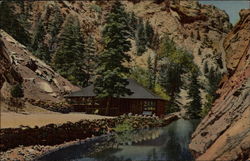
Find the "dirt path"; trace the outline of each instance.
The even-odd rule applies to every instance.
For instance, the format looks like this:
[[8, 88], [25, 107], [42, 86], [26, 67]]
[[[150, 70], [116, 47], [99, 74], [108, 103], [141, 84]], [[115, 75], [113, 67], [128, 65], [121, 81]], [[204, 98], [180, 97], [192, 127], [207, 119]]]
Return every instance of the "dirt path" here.
[[55, 113], [34, 113], [26, 115], [27, 114], [20, 114], [12, 112], [1, 112], [1, 128], [16, 128], [20, 126], [21, 125], [33, 127], [36, 126], [43, 126], [51, 123], [58, 124], [65, 123], [69, 121], [72, 122], [76, 122], [82, 119], [92, 120], [96, 119], [113, 118], [111, 117], [97, 115], [93, 115], [80, 113], [71, 113], [67, 114]]

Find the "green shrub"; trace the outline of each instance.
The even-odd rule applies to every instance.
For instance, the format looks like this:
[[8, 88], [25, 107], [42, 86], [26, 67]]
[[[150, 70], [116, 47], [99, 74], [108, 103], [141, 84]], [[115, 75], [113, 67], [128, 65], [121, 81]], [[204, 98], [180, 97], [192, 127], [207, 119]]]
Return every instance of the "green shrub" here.
[[17, 98], [23, 97], [24, 95], [23, 89], [21, 84], [18, 84], [14, 86], [11, 88], [11, 96]]
[[154, 89], [154, 93], [166, 100], [169, 100], [170, 98], [167, 93], [166, 93], [164, 89], [161, 85], [157, 84], [156, 84]]
[[101, 11], [102, 13], [102, 8], [98, 5], [94, 4], [90, 6], [90, 9], [95, 11], [96, 12], [100, 13]]
[[127, 120], [124, 120], [124, 122], [120, 124], [117, 125], [114, 129], [114, 131], [120, 133], [118, 132], [132, 131], [133, 130], [132, 123]]

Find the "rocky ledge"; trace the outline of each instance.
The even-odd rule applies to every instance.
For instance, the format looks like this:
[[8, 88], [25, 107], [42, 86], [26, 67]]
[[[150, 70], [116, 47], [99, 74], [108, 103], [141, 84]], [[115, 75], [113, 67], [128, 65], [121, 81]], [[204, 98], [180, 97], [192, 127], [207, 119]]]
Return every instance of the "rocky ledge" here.
[[231, 32], [227, 35], [223, 44], [226, 52], [226, 63], [229, 73], [225, 75], [223, 80], [222, 80], [220, 89], [217, 92], [221, 95], [215, 102], [211, 110], [205, 118], [201, 122], [192, 136], [190, 147], [198, 160], [246, 160], [250, 159], [250, 22], [250, 10], [242, 10], [240, 13], [241, 19]]
[[59, 103], [63, 102], [63, 97], [67, 92], [78, 90], [79, 88], [73, 85], [67, 80], [61, 76], [56, 72], [49, 66], [29, 52], [27, 48], [12, 38], [9, 34], [2, 30], [0, 30], [0, 57], [2, 58], [0, 61], [0, 91], [2, 100], [7, 100], [11, 97], [10, 90], [12, 86], [18, 83], [22, 83], [23, 88], [24, 92], [24, 99], [35, 100], [38, 98], [45, 102], [49, 101]]

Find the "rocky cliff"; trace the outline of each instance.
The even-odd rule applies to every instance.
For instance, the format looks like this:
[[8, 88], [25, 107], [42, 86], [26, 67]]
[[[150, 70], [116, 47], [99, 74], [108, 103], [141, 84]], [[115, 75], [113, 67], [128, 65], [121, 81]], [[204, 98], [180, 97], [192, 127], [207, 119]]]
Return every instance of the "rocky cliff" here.
[[2, 35], [0, 35], [0, 68], [0, 89], [1, 89], [5, 81], [9, 83], [10, 84], [21, 83], [23, 81], [19, 73], [16, 72], [16, 71], [11, 64], [11, 59], [6, 50], [6, 47], [2, 39]]
[[0, 79], [1, 99], [5, 100], [10, 98], [11, 87], [17, 83], [21, 83], [23, 87], [24, 92], [24, 96], [23, 100], [27, 100], [32, 102], [32, 100], [50, 101], [57, 102], [61, 102], [63, 98], [63, 94], [78, 89], [78, 87], [73, 86], [71, 83], [62, 77], [47, 65], [43, 62], [37, 58], [33, 56], [33, 54], [28, 51], [25, 46], [24, 46], [12, 38], [12, 37], [2, 30], [0, 30], [0, 34], [1, 38], [0, 42], [1, 47], [0, 54], [1, 58], [0, 63]]
[[211, 110], [205, 118], [201, 122], [194, 133], [193, 132], [192, 141], [190, 147], [194, 152], [198, 160], [246, 160], [250, 158], [250, 10], [241, 10], [240, 15], [241, 19], [226, 37], [223, 43], [223, 47], [225, 50], [226, 65], [229, 72], [227, 76], [225, 76], [221, 83], [221, 86], [218, 92], [220, 96], [215, 102]]
[[148, 20], [153, 27], [156, 32], [161, 36], [167, 33], [179, 47], [185, 49], [194, 55], [194, 60], [196, 64], [200, 67], [201, 72], [203, 72], [204, 64], [207, 63], [209, 68], [211, 67], [218, 68], [218, 70], [223, 70], [223, 63], [219, 61], [221, 61], [221, 56], [222, 54], [218, 45], [220, 41], [229, 30], [230, 30], [231, 26], [228, 15], [223, 11], [213, 6], [209, 5], [201, 5], [200, 3], [193, 1], [180, 1], [179, 3], [175, 3], [171, 1], [165, 0], [167, 1], [138, 1], [135, 3], [128, 1], [122, 2], [126, 5], [127, 11], [134, 12], [137, 16], [142, 18], [146, 21]]
[[[175, 3], [169, 0], [150, 0], [146, 1], [134, 0], [127, 0], [122, 1], [128, 13], [134, 12], [137, 17], [142, 18], [145, 23], [148, 20], [153, 27], [154, 31], [162, 37], [163, 35], [168, 34], [178, 46], [187, 50], [193, 54], [195, 58], [195, 62], [199, 65], [203, 73], [203, 67], [206, 61], [209, 67], [213, 67], [219, 70], [223, 70], [223, 65], [220, 61], [222, 55], [218, 44], [223, 36], [230, 30], [231, 26], [228, 15], [223, 11], [213, 6], [207, 5], [202, 5], [197, 2], [191, 1], [180, 1], [179, 3]], [[27, 20], [33, 24], [29, 29], [31, 33], [35, 32], [34, 28], [40, 20], [45, 27], [46, 36], [45, 43], [51, 36], [49, 32], [50, 24], [55, 15], [55, 10], [59, 10], [64, 20], [65, 20], [68, 15], [71, 14], [79, 18], [82, 30], [86, 35], [90, 35], [94, 37], [98, 49], [100, 52], [102, 42], [101, 35], [106, 16], [110, 9], [113, 2], [99, 1], [47, 1], [31, 2], [25, 1], [24, 5], [29, 15]], [[130, 53], [133, 59], [132, 65], [146, 66], [148, 54], [152, 56], [157, 52], [150, 49], [146, 53], [141, 56], [136, 56], [136, 49], [133, 47]], [[20, 7], [17, 7], [16, 12], [21, 11]], [[133, 39], [131, 44], [134, 44]]]

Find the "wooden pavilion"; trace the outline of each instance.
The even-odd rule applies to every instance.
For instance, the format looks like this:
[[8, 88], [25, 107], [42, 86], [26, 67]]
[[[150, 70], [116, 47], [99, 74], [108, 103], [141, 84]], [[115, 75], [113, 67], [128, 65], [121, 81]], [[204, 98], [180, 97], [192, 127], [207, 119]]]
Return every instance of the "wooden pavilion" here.
[[[127, 87], [129, 89], [134, 93], [130, 95], [122, 96], [119, 98], [111, 98], [109, 108], [108, 115], [114, 116], [131, 113], [135, 114], [154, 115], [161, 116], [165, 114], [165, 105], [166, 101], [160, 97], [154, 94], [140, 85], [134, 80], [128, 79], [129, 83]], [[106, 111], [107, 99], [97, 99], [94, 91], [94, 87], [95, 86], [91, 85], [78, 91], [73, 92], [70, 94], [65, 96], [66, 100], [70, 103], [76, 112], [96, 113], [104, 115]]]

